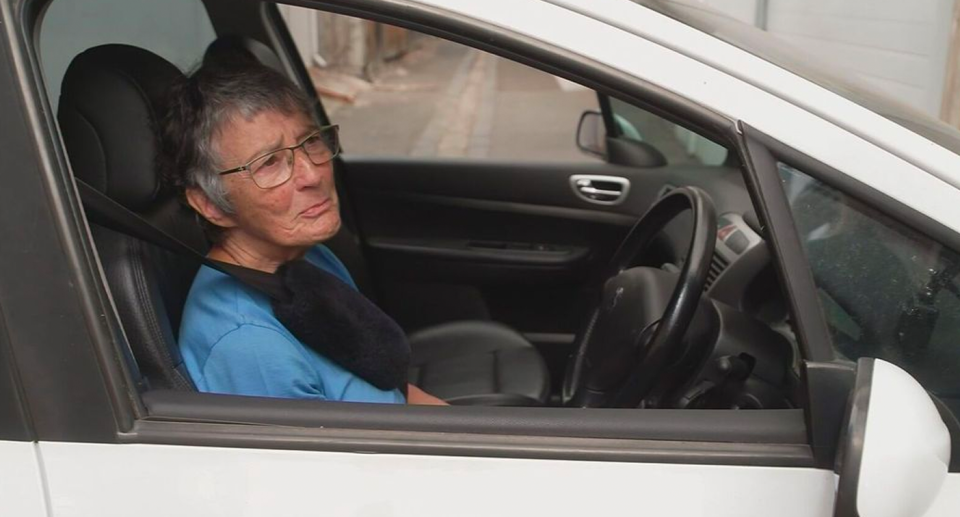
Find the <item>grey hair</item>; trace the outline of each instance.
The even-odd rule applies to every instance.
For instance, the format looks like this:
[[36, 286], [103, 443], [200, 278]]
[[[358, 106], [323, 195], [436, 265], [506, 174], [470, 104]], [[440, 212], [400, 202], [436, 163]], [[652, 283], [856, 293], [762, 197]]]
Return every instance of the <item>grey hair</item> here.
[[304, 92], [283, 75], [253, 60], [234, 60], [223, 63], [204, 64], [182, 82], [171, 88], [163, 126], [165, 154], [170, 163], [166, 170], [170, 180], [181, 192], [190, 187], [200, 188], [216, 207], [228, 214], [235, 213], [223, 181], [217, 173], [225, 167], [221, 162], [216, 143], [217, 134], [239, 117], [247, 121], [265, 112], [277, 112], [289, 115], [303, 115], [311, 119], [311, 104]]

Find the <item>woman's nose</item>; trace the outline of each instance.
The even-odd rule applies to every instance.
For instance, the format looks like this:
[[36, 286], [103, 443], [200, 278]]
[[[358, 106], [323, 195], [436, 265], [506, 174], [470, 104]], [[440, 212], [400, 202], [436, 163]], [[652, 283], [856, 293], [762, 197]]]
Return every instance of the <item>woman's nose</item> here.
[[317, 185], [323, 182], [324, 177], [330, 172], [332, 166], [328, 163], [319, 166], [312, 163], [302, 149], [298, 149], [294, 154], [293, 174], [295, 182], [298, 188], [303, 188]]

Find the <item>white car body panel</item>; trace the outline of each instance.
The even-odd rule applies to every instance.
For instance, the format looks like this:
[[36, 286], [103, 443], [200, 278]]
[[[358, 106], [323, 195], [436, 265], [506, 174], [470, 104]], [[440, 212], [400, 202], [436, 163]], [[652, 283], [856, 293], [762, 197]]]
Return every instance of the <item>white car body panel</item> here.
[[960, 473], [950, 473], [945, 479], [936, 500], [922, 517], [954, 517], [960, 513]]
[[293, 451], [151, 445], [109, 445], [66, 443], [41, 443], [54, 513], [58, 517], [101, 516], [128, 516], [132, 507], [140, 517], [180, 515], [228, 516], [365, 515], [375, 516], [611, 515], [629, 511], [638, 515], [670, 515], [722, 517], [766, 516], [807, 517], [831, 515], [836, 481], [833, 471], [815, 469], [602, 462]]
[[[658, 40], [669, 39], [674, 47], [693, 53], [693, 57], [562, 7], [533, 0], [504, 2], [474, 2], [470, 0], [417, 0], [418, 2], [484, 21], [620, 70], [675, 93], [732, 120], [739, 120], [936, 220], [960, 233], [960, 174], [960, 157], [888, 120], [818, 86], [754, 56], [626, 0], [583, 4], [581, 8], [623, 23], [629, 20], [631, 31], [642, 25], [645, 34], [653, 34]], [[726, 70], [737, 69], [744, 80]], [[897, 150], [897, 155], [872, 142]]]
[[21, 517], [47, 517], [46, 499], [44, 491], [44, 483], [38, 457], [38, 444], [30, 442], [22, 442], [0, 441], [0, 505], [3, 515]]

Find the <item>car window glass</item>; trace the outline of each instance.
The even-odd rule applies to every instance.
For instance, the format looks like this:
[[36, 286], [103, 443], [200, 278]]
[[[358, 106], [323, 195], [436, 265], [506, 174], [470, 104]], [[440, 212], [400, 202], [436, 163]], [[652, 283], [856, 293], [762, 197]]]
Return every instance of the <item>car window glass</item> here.
[[[340, 125], [346, 152], [353, 156], [432, 157], [540, 161], [595, 162], [600, 160], [577, 149], [575, 135], [582, 112], [599, 109], [594, 91], [532, 68], [467, 46], [407, 30], [334, 14], [286, 7], [282, 8], [301, 55], [310, 57], [305, 61], [331, 120]], [[315, 38], [301, 25], [315, 15]]]
[[200, 62], [207, 45], [217, 37], [205, 10], [200, 0], [172, 0], [161, 2], [142, 0], [85, 0], [81, 2], [59, 0], [51, 3], [42, 21], [39, 44], [44, 77], [52, 108], [56, 111], [63, 76], [69, 64], [76, 55], [91, 47], [113, 43], [126, 44], [149, 49], [185, 71]]
[[610, 105], [616, 126], [615, 132], [618, 138], [645, 142], [653, 146], [663, 154], [669, 165], [683, 165], [687, 164], [706, 165], [722, 165], [727, 157], [727, 149], [691, 131], [640, 108], [615, 98], [610, 98]]
[[889, 217], [781, 162], [779, 172], [819, 293], [823, 310], [837, 351], [847, 358], [874, 357], [885, 359], [906, 369], [931, 391], [946, 398], [960, 396], [960, 309], [960, 255]]

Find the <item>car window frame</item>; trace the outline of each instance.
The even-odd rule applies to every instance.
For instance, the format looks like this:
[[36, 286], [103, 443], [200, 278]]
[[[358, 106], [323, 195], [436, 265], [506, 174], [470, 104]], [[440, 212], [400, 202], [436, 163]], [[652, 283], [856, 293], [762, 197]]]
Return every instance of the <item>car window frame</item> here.
[[[326, 411], [330, 428], [275, 427], [231, 420], [228, 412], [218, 421], [215, 417], [192, 422], [189, 412], [222, 396], [207, 394], [179, 394], [171, 392], [149, 392], [145, 398], [140, 391], [137, 377], [123, 351], [127, 346], [101, 270], [48, 104], [45, 112], [39, 110], [33, 122], [41, 131], [46, 146], [41, 155], [49, 160], [45, 169], [52, 193], [47, 202], [64, 213], [62, 238], [81, 252], [64, 257], [82, 288], [76, 301], [87, 314], [87, 333], [92, 343], [89, 352], [99, 367], [82, 372], [93, 386], [89, 388], [110, 397], [116, 434], [111, 439], [127, 443], [169, 443], [241, 446], [245, 439], [273, 448], [319, 448], [327, 451], [340, 446], [354, 451], [362, 441], [364, 450], [402, 451], [417, 453], [448, 453], [517, 456], [531, 455], [551, 458], [746, 464], [807, 467], [825, 465], [810, 455], [810, 443], [789, 438], [786, 443], [764, 443], [705, 441], [694, 443], [657, 438], [632, 440], [591, 436], [540, 436], [516, 433], [524, 428], [521, 421], [511, 434], [453, 431], [449, 435], [439, 423], [435, 432], [417, 431], [412, 434], [401, 426], [386, 431], [358, 430], [357, 419], [382, 417], [395, 409], [356, 404], [269, 400], [279, 411], [309, 407]], [[657, 105], [656, 109], [669, 114], [668, 120], [683, 119], [682, 125], [739, 150], [742, 143], [735, 123], [674, 93], [563, 50], [547, 48], [521, 35], [504, 36], [502, 29], [471, 20], [449, 19], [423, 6], [394, 2], [381, 5], [371, 0], [339, 1], [303, 2], [307, 6], [393, 24], [457, 41], [580, 83], [608, 95], [616, 95], [640, 106]], [[24, 88], [32, 89], [35, 105], [45, 106], [46, 100], [32, 43], [43, 0], [26, 3], [19, 27], [20, 53], [35, 70], [22, 74]], [[745, 422], [736, 411], [726, 411], [718, 420], [695, 425], [695, 432], [712, 433], [719, 422], [732, 429]], [[443, 412], [454, 408], [406, 408], [415, 411], [404, 418], [413, 421], [426, 414], [443, 421]], [[782, 421], [775, 419], [768, 424], [786, 435], [794, 435], [796, 410]], [[464, 420], [492, 430], [498, 409], [491, 407], [487, 414]], [[677, 415], [649, 413], [646, 419], [655, 423], [673, 420]], [[250, 408], [267, 402], [251, 398]], [[70, 436], [71, 430], [66, 426], [58, 431]], [[347, 432], [360, 432], [365, 438], [359, 438]], [[211, 16], [215, 29], [220, 33], [215, 17]], [[631, 442], [640, 450], [628, 450]], [[579, 417], [568, 411], [571, 420]], [[801, 410], [807, 422], [810, 415]], [[751, 188], [751, 198], [758, 194]]]
[[[0, 297], [11, 354], [19, 383], [21, 405], [36, 440], [116, 441], [117, 429], [131, 425], [138, 412], [138, 403], [122, 393], [131, 376], [122, 374], [115, 348], [113, 359], [93, 352], [96, 343], [109, 341], [116, 327], [93, 311], [108, 296], [102, 287], [95, 254], [84, 235], [89, 235], [77, 204], [69, 202], [77, 196], [70, 178], [48, 101], [32, 30], [44, 7], [37, 3], [0, 3], [0, 32], [4, 37], [0, 43], [0, 106], [7, 124], [0, 137], [0, 145], [4, 150], [5, 170], [18, 172], [5, 177], [0, 214], [4, 220], [24, 222], [23, 214], [29, 214], [29, 224], [0, 225], [0, 235], [9, 242], [30, 243], [17, 252], [0, 255]], [[105, 384], [115, 382], [116, 390], [105, 390]], [[81, 304], [80, 300], [95, 300], [96, 304]]]
[[34, 434], [26, 411], [21, 384], [10, 344], [2, 308], [0, 306], [0, 441], [34, 441]]
[[[889, 216], [908, 228], [955, 252], [960, 251], [960, 235], [934, 219], [812, 157], [790, 147], [741, 121], [743, 143], [747, 153], [746, 162], [751, 182], [764, 194], [764, 204], [757, 211], [763, 225], [770, 228], [771, 246], [780, 250], [774, 254], [778, 261], [782, 284], [797, 295], [789, 297], [796, 305], [793, 314], [805, 318], [797, 327], [807, 334], [801, 338], [811, 349], [810, 359], [803, 364], [809, 408], [811, 442], [820, 464], [836, 453], [835, 447], [847, 407], [847, 397], [836, 397], [842, 392], [852, 393], [857, 365], [841, 357], [835, 352], [817, 289], [783, 185], [776, 163], [781, 162], [850, 197], [867, 207]], [[960, 462], [953, 462], [950, 472], [960, 472]], [[938, 407], [943, 412], [949, 412], [941, 402]], [[790, 275], [783, 276], [783, 271], [792, 271]]]

